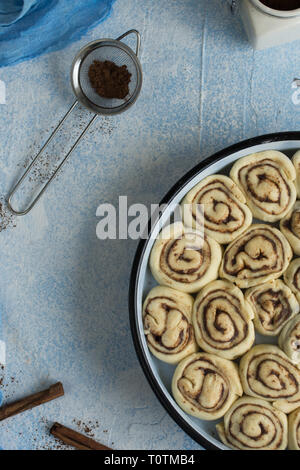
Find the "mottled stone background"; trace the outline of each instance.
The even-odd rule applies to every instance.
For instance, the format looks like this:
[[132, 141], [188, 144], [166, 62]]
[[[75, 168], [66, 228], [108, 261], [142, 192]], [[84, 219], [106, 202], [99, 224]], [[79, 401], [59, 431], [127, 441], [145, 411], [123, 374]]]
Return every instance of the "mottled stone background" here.
[[[119, 195], [128, 195], [129, 202], [156, 203], [183, 174], [206, 156], [240, 140], [265, 133], [300, 129], [300, 104], [292, 100], [294, 79], [300, 76], [300, 46], [296, 43], [256, 53], [248, 43], [239, 18], [233, 18], [224, 0], [117, 0], [110, 18], [77, 43], [65, 49], [16, 66], [0, 70], [0, 79], [6, 83], [6, 105], [0, 105], [0, 124], [0, 197], [5, 197], [18, 175], [74, 100], [69, 81], [70, 66], [75, 53], [87, 42], [100, 37], [116, 37], [132, 27], [139, 29], [143, 39], [141, 60], [144, 72], [143, 90], [135, 106], [125, 114], [112, 118], [100, 118], [37, 207], [26, 217], [7, 220], [8, 227], [0, 233], [0, 299], [7, 350], [7, 365], [3, 389], [5, 399], [12, 400], [45, 387], [59, 379], [64, 383], [66, 394], [64, 398], [2, 423], [0, 427], [0, 446], [6, 449], [43, 449], [60, 447], [48, 434], [49, 425], [55, 420], [88, 433], [104, 443], [117, 449], [193, 449], [199, 448], [171, 419], [158, 402], [142, 373], [133, 348], [128, 320], [127, 293], [132, 260], [137, 245], [136, 241], [99, 241], [96, 236], [96, 209], [101, 202], [117, 203]], [[80, 109], [56, 141], [56, 153], [78, 133], [89, 117], [89, 112]], [[32, 174], [32, 183], [39, 183], [48, 172], [47, 159], [43, 159], [42, 166]], [[50, 151], [49, 167], [55, 159]]]

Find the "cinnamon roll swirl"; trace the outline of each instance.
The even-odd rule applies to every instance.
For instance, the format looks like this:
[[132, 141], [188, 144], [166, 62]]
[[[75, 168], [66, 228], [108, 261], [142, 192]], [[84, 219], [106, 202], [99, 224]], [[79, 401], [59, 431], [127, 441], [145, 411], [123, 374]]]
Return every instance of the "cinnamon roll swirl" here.
[[296, 200], [296, 189], [293, 182], [296, 178], [295, 168], [289, 158], [281, 152], [275, 151], [265, 151], [246, 156], [240, 159], [234, 164], [230, 172], [231, 177], [244, 193], [248, 204], [254, 216], [255, 217], [264, 221], [273, 222], [281, 219], [290, 211]]
[[266, 400], [272, 402], [274, 407], [286, 413], [292, 412], [295, 409], [300, 406], [300, 369], [295, 366], [291, 361], [277, 346], [271, 345], [256, 345], [242, 357], [239, 368], [242, 384], [245, 394]]
[[300, 302], [300, 258], [295, 258], [290, 264], [287, 270], [285, 271], [284, 276], [284, 280], [287, 285], [291, 288], [292, 292], [296, 295], [298, 302]]
[[300, 408], [299, 408], [289, 415], [288, 420], [288, 449], [291, 450], [300, 450]]
[[144, 302], [143, 309], [144, 332], [146, 336], [149, 349], [157, 358], [167, 363], [176, 364], [186, 356], [195, 352], [198, 350], [192, 324], [192, 314], [193, 298], [188, 294], [163, 286], [157, 286], [150, 291]]
[[234, 402], [243, 392], [238, 372], [237, 367], [234, 363], [225, 359], [209, 353], [195, 353], [182, 360], [177, 367], [173, 376], [172, 387], [173, 396], [178, 404], [184, 411], [193, 416], [206, 420], [213, 420], [222, 417]]
[[254, 327], [252, 321], [253, 313], [250, 307], [245, 304], [244, 297], [242, 291], [231, 282], [218, 280], [212, 282], [203, 288], [199, 293], [195, 301], [193, 311], [193, 321], [197, 342], [203, 351], [214, 353], [227, 359], [234, 359], [242, 355], [252, 347], [255, 338]]
[[289, 287], [284, 284], [280, 279], [275, 281], [270, 282], [248, 289], [245, 293], [245, 299], [252, 307], [254, 314], [254, 325], [256, 330], [263, 335], [272, 336], [276, 336], [281, 330], [284, 325], [295, 315], [299, 312], [299, 303]]
[[296, 172], [296, 180], [295, 185], [296, 183], [297, 194], [300, 199], [300, 151], [299, 151], [297, 152], [296, 152], [292, 159]]
[[238, 187], [229, 177], [222, 175], [213, 175], [205, 178], [198, 184], [187, 194], [182, 203], [184, 219], [185, 225], [195, 228], [204, 226], [205, 233], [223, 245], [231, 242], [248, 228], [252, 222], [252, 214], [250, 210], [246, 205], [246, 200], [243, 194]]
[[180, 221], [174, 224], [164, 228], [161, 232], [152, 249], [150, 260], [150, 267], [153, 275], [159, 284], [165, 285], [184, 292], [191, 293], [196, 292], [209, 282], [217, 278], [222, 255], [222, 251], [220, 245], [214, 240], [191, 228], [185, 228]]
[[224, 254], [220, 270], [220, 276], [233, 282], [242, 288], [250, 287], [279, 278], [286, 269], [292, 257], [292, 251], [288, 242], [279, 230], [270, 226], [263, 224], [255, 224], [243, 234], [231, 243], [227, 248]]
[[300, 315], [296, 315], [286, 324], [282, 330], [278, 339], [278, 343], [280, 347], [292, 361], [296, 364], [300, 364]]
[[286, 217], [280, 221], [280, 228], [282, 232], [285, 236], [289, 242], [295, 254], [300, 255], [300, 201], [296, 201], [296, 202], [292, 210], [288, 213]]
[[224, 417], [224, 423], [219, 423], [216, 427], [221, 440], [224, 444], [233, 449], [242, 450], [282, 450], [286, 449], [288, 441], [288, 426], [286, 414], [272, 407], [267, 401], [251, 397], [245, 396], [236, 400]]

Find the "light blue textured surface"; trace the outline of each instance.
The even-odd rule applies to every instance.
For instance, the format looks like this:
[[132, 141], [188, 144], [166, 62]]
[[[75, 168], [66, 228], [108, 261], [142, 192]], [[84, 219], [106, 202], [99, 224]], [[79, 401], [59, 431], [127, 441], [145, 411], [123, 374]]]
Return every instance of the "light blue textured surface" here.
[[[120, 0], [115, 4], [112, 16], [77, 43], [61, 51], [0, 71], [0, 77], [7, 85], [7, 105], [1, 105], [0, 123], [1, 141], [0, 169], [1, 173], [1, 195], [5, 195], [22, 170], [21, 166], [39, 147], [73, 100], [68, 78], [72, 60], [79, 47], [98, 37], [116, 37], [132, 27], [139, 29], [143, 38], [142, 58], [144, 83], [139, 101], [124, 115], [99, 120], [35, 210], [27, 216], [16, 221], [16, 226], [0, 232], [0, 299], [2, 304], [7, 345], [7, 363], [4, 395], [11, 400], [42, 388], [58, 380], [63, 380], [66, 397], [0, 424], [0, 445], [6, 449], [29, 449], [56, 448], [57, 444], [46, 432], [54, 419], [75, 428], [73, 420], [92, 421], [96, 439], [117, 449], [199, 449], [198, 445], [185, 435], [166, 413], [155, 397], [142, 373], [134, 352], [128, 322], [127, 291], [132, 261], [137, 241], [101, 241], [96, 238], [96, 209], [101, 202], [117, 203], [119, 195], [128, 195], [129, 202], [154, 203], [159, 201], [173, 183], [204, 157], [242, 139], [265, 133], [300, 129], [300, 106], [292, 102], [292, 82], [300, 73], [300, 46], [296, 43], [261, 52], [254, 52], [249, 45], [239, 19], [231, 17], [224, 2], [219, 0], [144, 0]], [[76, 134], [89, 113], [82, 111], [72, 120], [71, 131], [63, 131], [59, 144], [71, 133]]]
[[[23, 1], [17, 0], [0, 0], [0, 67], [14, 64], [30, 58], [34, 58], [47, 52], [59, 50], [63, 48], [68, 44], [83, 37], [86, 32], [108, 17], [114, 0], [76, 0], [76, 2], [69, 0], [27, 0]], [[7, 9], [10, 13], [4, 14], [4, 4]]]

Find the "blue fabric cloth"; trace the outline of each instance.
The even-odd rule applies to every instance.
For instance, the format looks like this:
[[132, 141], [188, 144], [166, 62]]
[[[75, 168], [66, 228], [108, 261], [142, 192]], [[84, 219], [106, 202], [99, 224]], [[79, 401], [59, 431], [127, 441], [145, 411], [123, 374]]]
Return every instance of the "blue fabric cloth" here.
[[17, 63], [27, 59], [33, 58], [43, 53], [61, 49], [70, 43], [79, 39], [90, 29], [110, 15], [112, 5], [115, 0], [26, 0], [0, 0], [0, 67]]
[[0, 0], [0, 25], [5, 26], [10, 25], [14, 23], [24, 16], [38, 1], [36, 0]]

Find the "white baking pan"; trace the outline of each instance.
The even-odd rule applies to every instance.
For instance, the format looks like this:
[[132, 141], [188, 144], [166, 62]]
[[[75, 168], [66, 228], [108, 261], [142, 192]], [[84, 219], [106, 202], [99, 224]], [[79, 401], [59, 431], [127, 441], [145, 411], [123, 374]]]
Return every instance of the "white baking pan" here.
[[[174, 205], [180, 203], [188, 191], [204, 178], [212, 174], [219, 173], [227, 174], [230, 167], [236, 160], [251, 153], [267, 150], [276, 150], [281, 151], [291, 157], [300, 147], [300, 132], [286, 132], [261, 136], [239, 143], [219, 152], [211, 157], [200, 163], [179, 180], [163, 199], [162, 204], [166, 205], [150, 228], [150, 222], [148, 237], [140, 241], [133, 264], [130, 284], [129, 301], [130, 320], [133, 339], [137, 354], [144, 372], [155, 393], [167, 411], [182, 429], [186, 432], [197, 442], [207, 449], [228, 449], [220, 442], [215, 429], [216, 421], [204, 421], [188, 415], [177, 405], [171, 394], [171, 381], [175, 366], [164, 363], [155, 358], [148, 349], [143, 329], [142, 312], [143, 301], [151, 288], [157, 284], [150, 272], [148, 263], [151, 250], [156, 237], [164, 223], [170, 220]], [[256, 342], [274, 342], [270, 337], [261, 337], [257, 335]]]

